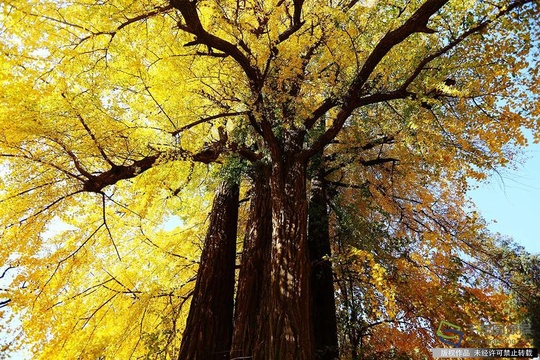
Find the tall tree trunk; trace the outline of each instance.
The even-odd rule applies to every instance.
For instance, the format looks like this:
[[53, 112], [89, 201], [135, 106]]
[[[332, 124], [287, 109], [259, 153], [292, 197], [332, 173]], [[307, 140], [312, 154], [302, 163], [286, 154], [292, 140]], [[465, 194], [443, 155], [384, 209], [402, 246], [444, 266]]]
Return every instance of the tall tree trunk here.
[[330, 260], [325, 260], [323, 256], [331, 256], [329, 228], [329, 215], [327, 207], [327, 195], [326, 188], [323, 178], [323, 169], [321, 163], [314, 158], [315, 174], [311, 182], [311, 193], [308, 211], [308, 239], [310, 258], [312, 265], [311, 285], [312, 289], [312, 316], [315, 350], [314, 359], [321, 360], [333, 360], [339, 358], [336, 312], [332, 266]]
[[217, 189], [210, 216], [210, 221], [203, 249], [194, 292], [186, 325], [182, 338], [179, 360], [217, 360], [228, 359], [231, 343], [233, 326], [232, 322], [234, 301], [234, 279], [238, 212], [239, 194], [239, 185], [224, 181]]
[[256, 164], [251, 195], [249, 214], [244, 241], [242, 259], [240, 267], [235, 311], [233, 339], [231, 349], [231, 360], [239, 358], [243, 359], [252, 358], [256, 346], [261, 344], [260, 330], [264, 324], [268, 322], [268, 314], [261, 311], [261, 304], [263, 299], [269, 297], [270, 265], [270, 256], [272, 236], [272, 223], [271, 196], [269, 180], [270, 176], [270, 166], [262, 164]]
[[282, 157], [273, 159], [272, 172], [270, 182], [271, 187], [273, 232], [272, 236], [270, 286], [269, 297], [265, 298], [260, 310], [269, 315], [269, 320], [261, 329], [262, 345], [255, 350], [254, 360], [313, 360], [313, 343], [310, 316], [310, 277], [311, 271], [307, 243], [307, 221], [306, 164], [304, 160], [298, 159], [294, 153], [287, 153]]

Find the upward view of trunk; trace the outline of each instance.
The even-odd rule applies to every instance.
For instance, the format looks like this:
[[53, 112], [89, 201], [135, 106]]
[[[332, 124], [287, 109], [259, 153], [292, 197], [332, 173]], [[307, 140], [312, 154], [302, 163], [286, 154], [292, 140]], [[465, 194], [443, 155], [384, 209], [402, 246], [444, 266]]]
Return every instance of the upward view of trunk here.
[[270, 266], [270, 257], [272, 234], [271, 194], [269, 181], [270, 173], [270, 167], [262, 164], [255, 169], [251, 194], [249, 216], [244, 241], [242, 257], [239, 275], [235, 311], [233, 339], [231, 349], [231, 359], [251, 359], [256, 348], [261, 342], [259, 329], [268, 321], [268, 314], [261, 312], [261, 304], [263, 299], [269, 296]]
[[232, 336], [233, 325], [232, 321], [234, 301], [234, 278], [239, 197], [239, 185], [224, 181], [217, 189], [210, 216], [210, 220], [198, 270], [196, 284], [186, 325], [182, 338], [179, 360], [216, 360], [229, 359], [229, 355]]
[[306, 163], [290, 153], [287, 161], [274, 161], [270, 180], [272, 204], [272, 218], [273, 228], [271, 250], [271, 264], [269, 296], [264, 298], [261, 310], [264, 314], [268, 314], [268, 321], [261, 328], [261, 346], [256, 348], [253, 359], [262, 360], [313, 360], [313, 341], [310, 317], [310, 279], [311, 271], [307, 243], [307, 220]]
[[315, 350], [314, 359], [321, 360], [333, 360], [339, 358], [336, 313], [332, 266], [330, 261], [323, 258], [331, 254], [329, 226], [329, 215], [327, 207], [327, 200], [326, 187], [323, 180], [322, 169], [319, 165], [311, 182], [311, 193], [308, 212], [308, 239], [310, 258], [312, 265], [312, 275], [311, 279], [312, 291], [312, 313], [313, 331]]

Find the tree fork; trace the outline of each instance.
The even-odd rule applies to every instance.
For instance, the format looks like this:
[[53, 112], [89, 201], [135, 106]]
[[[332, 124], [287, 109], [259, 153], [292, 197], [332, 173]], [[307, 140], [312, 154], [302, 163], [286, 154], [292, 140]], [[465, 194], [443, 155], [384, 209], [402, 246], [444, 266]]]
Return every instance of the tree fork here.
[[229, 359], [229, 354], [233, 332], [234, 278], [239, 197], [239, 184], [224, 180], [217, 188], [210, 216], [210, 221], [206, 236], [199, 266], [195, 288], [186, 325], [182, 338], [179, 360], [216, 360]]

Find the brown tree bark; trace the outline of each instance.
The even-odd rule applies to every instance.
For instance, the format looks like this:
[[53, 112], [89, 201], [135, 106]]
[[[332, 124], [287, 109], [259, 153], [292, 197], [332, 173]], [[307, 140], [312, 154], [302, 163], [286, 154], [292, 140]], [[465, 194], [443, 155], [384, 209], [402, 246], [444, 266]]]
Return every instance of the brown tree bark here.
[[268, 165], [257, 163], [255, 168], [251, 193], [249, 216], [244, 241], [242, 257], [239, 274], [235, 311], [233, 339], [231, 349], [231, 360], [241, 358], [252, 358], [255, 348], [261, 345], [260, 330], [263, 325], [268, 322], [268, 314], [261, 311], [261, 304], [264, 298], [269, 297], [270, 265], [270, 257], [272, 234], [271, 194], [269, 181], [270, 169]]
[[321, 360], [333, 360], [339, 358], [336, 311], [332, 266], [331, 262], [323, 257], [331, 255], [329, 227], [329, 213], [327, 207], [327, 192], [323, 177], [323, 169], [318, 158], [315, 158], [315, 174], [311, 182], [311, 193], [308, 211], [308, 239], [310, 258], [312, 265], [311, 285], [312, 289], [312, 305], [311, 312], [315, 350], [314, 359]]
[[261, 327], [261, 346], [256, 348], [254, 355], [255, 360], [313, 360], [313, 341], [310, 317], [310, 279], [311, 271], [307, 243], [307, 206], [306, 183], [306, 162], [291, 151], [278, 159], [274, 157], [270, 182], [272, 205], [272, 218], [273, 228], [271, 249], [270, 280], [269, 296], [262, 300], [261, 312], [268, 314], [268, 322]]
[[234, 302], [234, 280], [239, 194], [239, 185], [224, 181], [217, 189], [210, 216], [210, 221], [200, 261], [195, 288], [185, 329], [182, 338], [179, 360], [216, 360], [229, 359], [229, 354], [232, 336], [233, 325], [232, 321]]

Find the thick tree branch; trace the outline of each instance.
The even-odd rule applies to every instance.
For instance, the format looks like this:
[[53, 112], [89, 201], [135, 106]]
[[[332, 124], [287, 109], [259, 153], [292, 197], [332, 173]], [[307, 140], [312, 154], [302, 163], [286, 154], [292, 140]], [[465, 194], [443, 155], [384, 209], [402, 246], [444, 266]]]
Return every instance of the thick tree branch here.
[[[88, 180], [83, 180], [83, 191], [102, 193], [102, 189], [107, 186], [116, 184], [119, 181], [132, 178], [155, 166], [158, 159], [165, 154], [157, 150], [153, 155], [149, 155], [135, 161], [129, 165], [114, 165], [108, 170], [96, 175], [89, 174]], [[228, 138], [223, 128], [219, 128], [220, 139], [206, 144], [203, 149], [196, 153], [191, 153], [183, 149], [178, 149], [175, 154], [181, 159], [208, 164], [216, 161], [221, 154], [229, 151], [236, 152], [241, 156], [251, 161], [255, 161], [261, 158], [261, 155], [243, 146], [233, 143], [229, 147], [227, 143]]]
[[[358, 99], [358, 101], [342, 108], [336, 116], [333, 123], [327, 131], [312, 145], [310, 149], [306, 150], [303, 155], [308, 158], [314, 155], [332, 141], [338, 134], [346, 120], [356, 108], [363, 106], [399, 99], [404, 99], [412, 95], [412, 93], [399, 89], [401, 90], [388, 93], [371, 95]], [[327, 102], [323, 103], [309, 121], [310, 124], [315, 123], [318, 118], [322, 117], [327, 110], [335, 106], [331, 100], [327, 100]]]
[[263, 155], [262, 154], [257, 152], [250, 149], [244, 145], [241, 145], [237, 143], [234, 142], [230, 144], [230, 151], [237, 153], [239, 155], [243, 158], [251, 162], [255, 162], [262, 159]]
[[293, 0], [294, 10], [291, 26], [286, 30], [278, 36], [278, 43], [281, 43], [285, 41], [302, 27], [304, 23], [301, 19], [302, 8], [305, 0]]
[[182, 0], [170, 0], [170, 4], [182, 14], [185, 24], [179, 24], [179, 28], [196, 36], [196, 40], [185, 45], [204, 44], [211, 48], [217, 49], [231, 57], [239, 64], [248, 78], [252, 86], [256, 87], [261, 79], [261, 75], [258, 69], [250, 64], [248, 57], [237, 47], [231, 43], [206, 31], [203, 27], [198, 14], [196, 5], [196, 1]]
[[88, 180], [84, 181], [83, 191], [94, 192], [100, 193], [103, 188], [109, 185], [112, 185], [121, 180], [132, 178], [153, 166], [158, 158], [158, 155], [151, 155], [135, 161], [130, 165], [117, 165], [113, 166], [108, 170], [96, 176], [91, 176]]
[[405, 23], [396, 29], [389, 32], [382, 38], [368, 57], [350, 87], [348, 96], [353, 100], [359, 93], [371, 74], [372, 74], [375, 68], [394, 46], [399, 44], [412, 34], [421, 32], [428, 33], [433, 33], [434, 31], [428, 28], [427, 24], [431, 16], [441, 9], [449, 0], [427, 0]]
[[[311, 157], [319, 151], [331, 141], [339, 132], [347, 119], [356, 108], [370, 104], [383, 101], [387, 101], [398, 98], [405, 98], [409, 94], [403, 89], [385, 94], [377, 94], [363, 98], [361, 96], [362, 89], [378, 64], [388, 53], [393, 48], [414, 33], [423, 32], [433, 33], [433, 31], [426, 26], [431, 16], [441, 9], [449, 0], [427, 0], [405, 23], [396, 29], [389, 32], [383, 37], [375, 47], [354, 79], [341, 103], [341, 109], [330, 127], [309, 150], [305, 152], [304, 156]], [[306, 125], [310, 125], [320, 117], [311, 116], [313, 117], [307, 121]], [[324, 102], [327, 103], [332, 103], [331, 99]]]
[[[387, 144], [391, 144], [395, 142], [395, 135], [386, 135], [369, 142], [363, 145], [358, 149], [360, 149], [364, 151], [368, 150], [380, 145]], [[355, 149], [357, 148], [353, 148], [353, 150]]]
[[414, 81], [431, 61], [447, 53], [472, 35], [482, 32], [486, 28], [495, 21], [501, 17], [506, 15], [517, 8], [533, 1], [531, 0], [518, 0], [506, 7], [502, 8], [500, 12], [493, 18], [482, 21], [465, 31], [436, 52], [429, 55], [422, 60], [408, 79], [402, 84], [401, 89], [404, 90]]
[[327, 181], [328, 184], [335, 187], [339, 187], [346, 188], [355, 189], [364, 190], [368, 189], [369, 184], [370, 183], [366, 182], [362, 184], [355, 184], [345, 183], [338, 181]]
[[304, 125], [307, 130], [308, 130], [312, 129], [316, 122], [322, 117], [331, 109], [338, 105], [339, 103], [336, 99], [332, 98], [328, 98], [313, 112], [311, 117], [305, 120]]
[[[356, 108], [381, 102], [417, 96], [406, 89], [415, 80], [427, 64], [436, 58], [446, 53], [458, 45], [470, 36], [483, 30], [497, 19], [526, 4], [533, 0], [519, 0], [502, 9], [493, 19], [483, 21], [466, 31], [437, 52], [428, 56], [419, 64], [411, 75], [398, 90], [383, 94], [377, 94], [361, 97], [361, 90], [377, 65], [392, 48], [400, 43], [413, 33], [426, 32], [428, 19], [443, 6], [449, 0], [429, 0], [424, 4], [400, 27], [386, 34], [370, 55], [351, 86], [341, 108], [332, 125], [314, 144], [310, 149], [306, 151], [305, 156], [310, 157], [314, 155], [336, 137], [346, 120]], [[311, 128], [317, 120], [338, 103], [337, 100], [327, 99], [313, 114], [305, 123], [307, 129]]]
[[378, 165], [390, 162], [394, 162], [393, 163], [400, 161], [398, 159], [392, 158], [375, 158], [377, 159], [366, 160], [360, 159], [359, 162], [364, 166], [371, 166]]
[[[368, 142], [363, 145], [349, 148], [347, 148], [347, 153], [353, 153], [353, 157], [347, 160], [344, 160], [333, 166], [329, 168], [325, 171], [324, 176], [326, 176], [336, 171], [341, 169], [345, 166], [349, 165], [355, 161], [359, 161], [359, 163], [365, 166], [370, 166], [382, 164], [388, 162], [396, 162], [400, 160], [392, 158], [378, 158], [369, 160], [365, 160], [354, 155], [355, 152], [360, 152], [369, 150], [377, 146], [381, 146], [387, 144], [391, 144], [395, 142], [395, 135], [387, 135]], [[327, 161], [333, 161], [337, 159], [337, 154], [331, 154], [326, 156], [324, 160]]]

